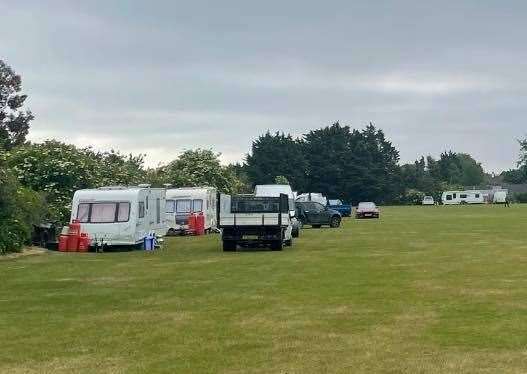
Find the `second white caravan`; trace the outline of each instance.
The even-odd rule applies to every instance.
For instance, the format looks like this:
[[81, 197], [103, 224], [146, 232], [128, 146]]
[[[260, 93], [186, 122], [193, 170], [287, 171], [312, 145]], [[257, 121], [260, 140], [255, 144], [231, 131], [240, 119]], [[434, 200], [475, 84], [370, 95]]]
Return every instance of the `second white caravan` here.
[[445, 205], [476, 204], [483, 204], [485, 201], [484, 196], [482, 192], [477, 190], [469, 190], [465, 191], [447, 191], [443, 192], [442, 197], [442, 203]]
[[184, 233], [188, 228], [188, 222], [190, 214], [195, 213], [203, 213], [205, 222], [205, 231], [208, 232], [216, 228], [217, 196], [217, 190], [212, 187], [188, 187], [182, 188], [167, 189], [166, 196], [166, 217], [168, 228], [168, 235], [174, 235], [180, 233]]

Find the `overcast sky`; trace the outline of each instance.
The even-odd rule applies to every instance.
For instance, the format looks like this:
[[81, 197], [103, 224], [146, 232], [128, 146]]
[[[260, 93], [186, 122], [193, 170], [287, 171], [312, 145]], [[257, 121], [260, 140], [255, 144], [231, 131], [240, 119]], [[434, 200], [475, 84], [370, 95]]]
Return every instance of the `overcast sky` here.
[[402, 162], [411, 161], [423, 154], [437, 155], [446, 149], [470, 153], [489, 170], [514, 168], [519, 149], [515, 139], [527, 135], [525, 120], [527, 113], [527, 1], [305, 1], [119, 1], [0, 1], [0, 56], [22, 76], [24, 91], [29, 95], [28, 106], [36, 115], [29, 138], [37, 142], [51, 137], [83, 146], [146, 154], [150, 166], [173, 159], [183, 150], [202, 146], [222, 153], [223, 162], [241, 160], [255, 138], [269, 129], [299, 134], [337, 121], [360, 129], [371, 120], [384, 131], [400, 151]]

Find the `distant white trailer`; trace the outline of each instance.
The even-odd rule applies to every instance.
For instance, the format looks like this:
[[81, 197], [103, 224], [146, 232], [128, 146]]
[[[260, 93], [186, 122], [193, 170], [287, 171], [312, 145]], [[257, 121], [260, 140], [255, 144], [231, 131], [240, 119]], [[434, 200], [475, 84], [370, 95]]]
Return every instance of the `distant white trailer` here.
[[472, 204], [481, 204], [485, 203], [484, 195], [481, 191], [475, 190], [469, 190], [465, 191], [447, 191], [443, 192], [441, 200], [444, 205], [449, 205]]
[[152, 188], [144, 186], [134, 187], [127, 187], [115, 186], [81, 190], [75, 192], [72, 203], [71, 221], [76, 220], [80, 222], [82, 232], [86, 232], [90, 236], [92, 246], [105, 244], [105, 246], [136, 245], [141, 243], [146, 235], [153, 232], [159, 237], [165, 236], [167, 229], [164, 212], [166, 190], [162, 188]]
[[493, 195], [493, 200], [491, 201], [495, 204], [502, 204], [506, 203], [507, 197], [507, 191], [505, 190], [498, 190], [500, 191], [495, 191]]
[[217, 227], [217, 190], [212, 187], [188, 187], [180, 188], [168, 189], [166, 195], [166, 217], [168, 228], [168, 234], [173, 235], [180, 232], [183, 232], [188, 229], [188, 222], [190, 214], [195, 213], [203, 213], [205, 221], [205, 230], [210, 231]]

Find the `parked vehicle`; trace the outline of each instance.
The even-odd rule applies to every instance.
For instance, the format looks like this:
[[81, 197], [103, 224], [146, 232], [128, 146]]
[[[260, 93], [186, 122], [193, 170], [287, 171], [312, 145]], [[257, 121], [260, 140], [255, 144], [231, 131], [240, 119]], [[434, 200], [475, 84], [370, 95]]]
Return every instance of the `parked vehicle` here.
[[299, 219], [302, 223], [302, 225], [310, 225], [315, 228], [319, 228], [323, 225], [327, 225], [333, 228], [339, 227], [342, 219], [341, 213], [317, 202], [310, 201], [306, 202], [297, 202], [297, 214]]
[[424, 196], [423, 200], [422, 201], [422, 205], [434, 205], [435, 203], [434, 198], [431, 196]]
[[217, 209], [217, 190], [212, 187], [188, 187], [186, 188], [181, 188], [167, 189], [166, 196], [166, 217], [168, 228], [167, 235], [173, 235], [185, 233], [188, 229], [189, 216], [194, 213], [200, 213], [204, 214], [205, 228], [206, 233], [216, 229]]
[[465, 191], [447, 191], [443, 192], [441, 200], [444, 205], [474, 204], [484, 204], [485, 200], [482, 192], [477, 190], [469, 190]]
[[278, 197], [259, 197], [252, 195], [231, 195], [219, 194], [218, 226], [222, 231], [223, 251], [236, 251], [238, 245], [243, 246], [270, 246], [272, 250], [280, 251], [285, 246], [292, 246], [292, 225], [289, 210], [288, 195], [282, 194]]
[[492, 202], [495, 204], [505, 204], [507, 200], [507, 191], [505, 190], [502, 190], [494, 192]]
[[328, 205], [327, 205], [329, 208], [339, 212], [344, 217], [350, 217], [352, 213], [352, 206], [349, 204], [345, 204], [339, 199], [329, 199], [328, 201]]
[[82, 226], [82, 231], [88, 234], [90, 238], [90, 246], [106, 246], [135, 245], [143, 243], [143, 238], [148, 234], [153, 232], [159, 237], [165, 236], [167, 229], [164, 212], [166, 193], [165, 189], [148, 187], [148, 185], [143, 185], [136, 187], [103, 187], [96, 189], [77, 190], [74, 195], [72, 205], [71, 222], [78, 220]]
[[289, 210], [292, 224], [293, 227], [292, 232], [292, 237], [299, 237], [300, 231], [300, 223], [296, 217], [295, 196], [290, 185], [281, 185], [276, 184], [272, 185], [255, 185], [255, 196], [262, 197], [278, 197], [282, 194], [286, 194], [288, 197]]
[[355, 217], [359, 219], [362, 218], [379, 218], [380, 216], [380, 211], [374, 202], [360, 202], [357, 207]]
[[326, 197], [321, 193], [305, 193], [298, 195], [296, 199], [297, 202], [304, 202], [308, 201], [317, 202], [323, 205], [323, 206], [327, 206], [328, 205], [328, 201]]

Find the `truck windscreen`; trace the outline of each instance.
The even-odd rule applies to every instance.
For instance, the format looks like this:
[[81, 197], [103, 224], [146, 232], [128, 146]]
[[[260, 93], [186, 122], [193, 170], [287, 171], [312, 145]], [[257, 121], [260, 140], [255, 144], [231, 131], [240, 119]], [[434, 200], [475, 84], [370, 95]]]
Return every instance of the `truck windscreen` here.
[[[276, 197], [249, 197], [233, 196], [231, 202], [231, 213], [276, 213], [280, 212], [280, 198]], [[281, 209], [287, 211], [287, 205]]]

